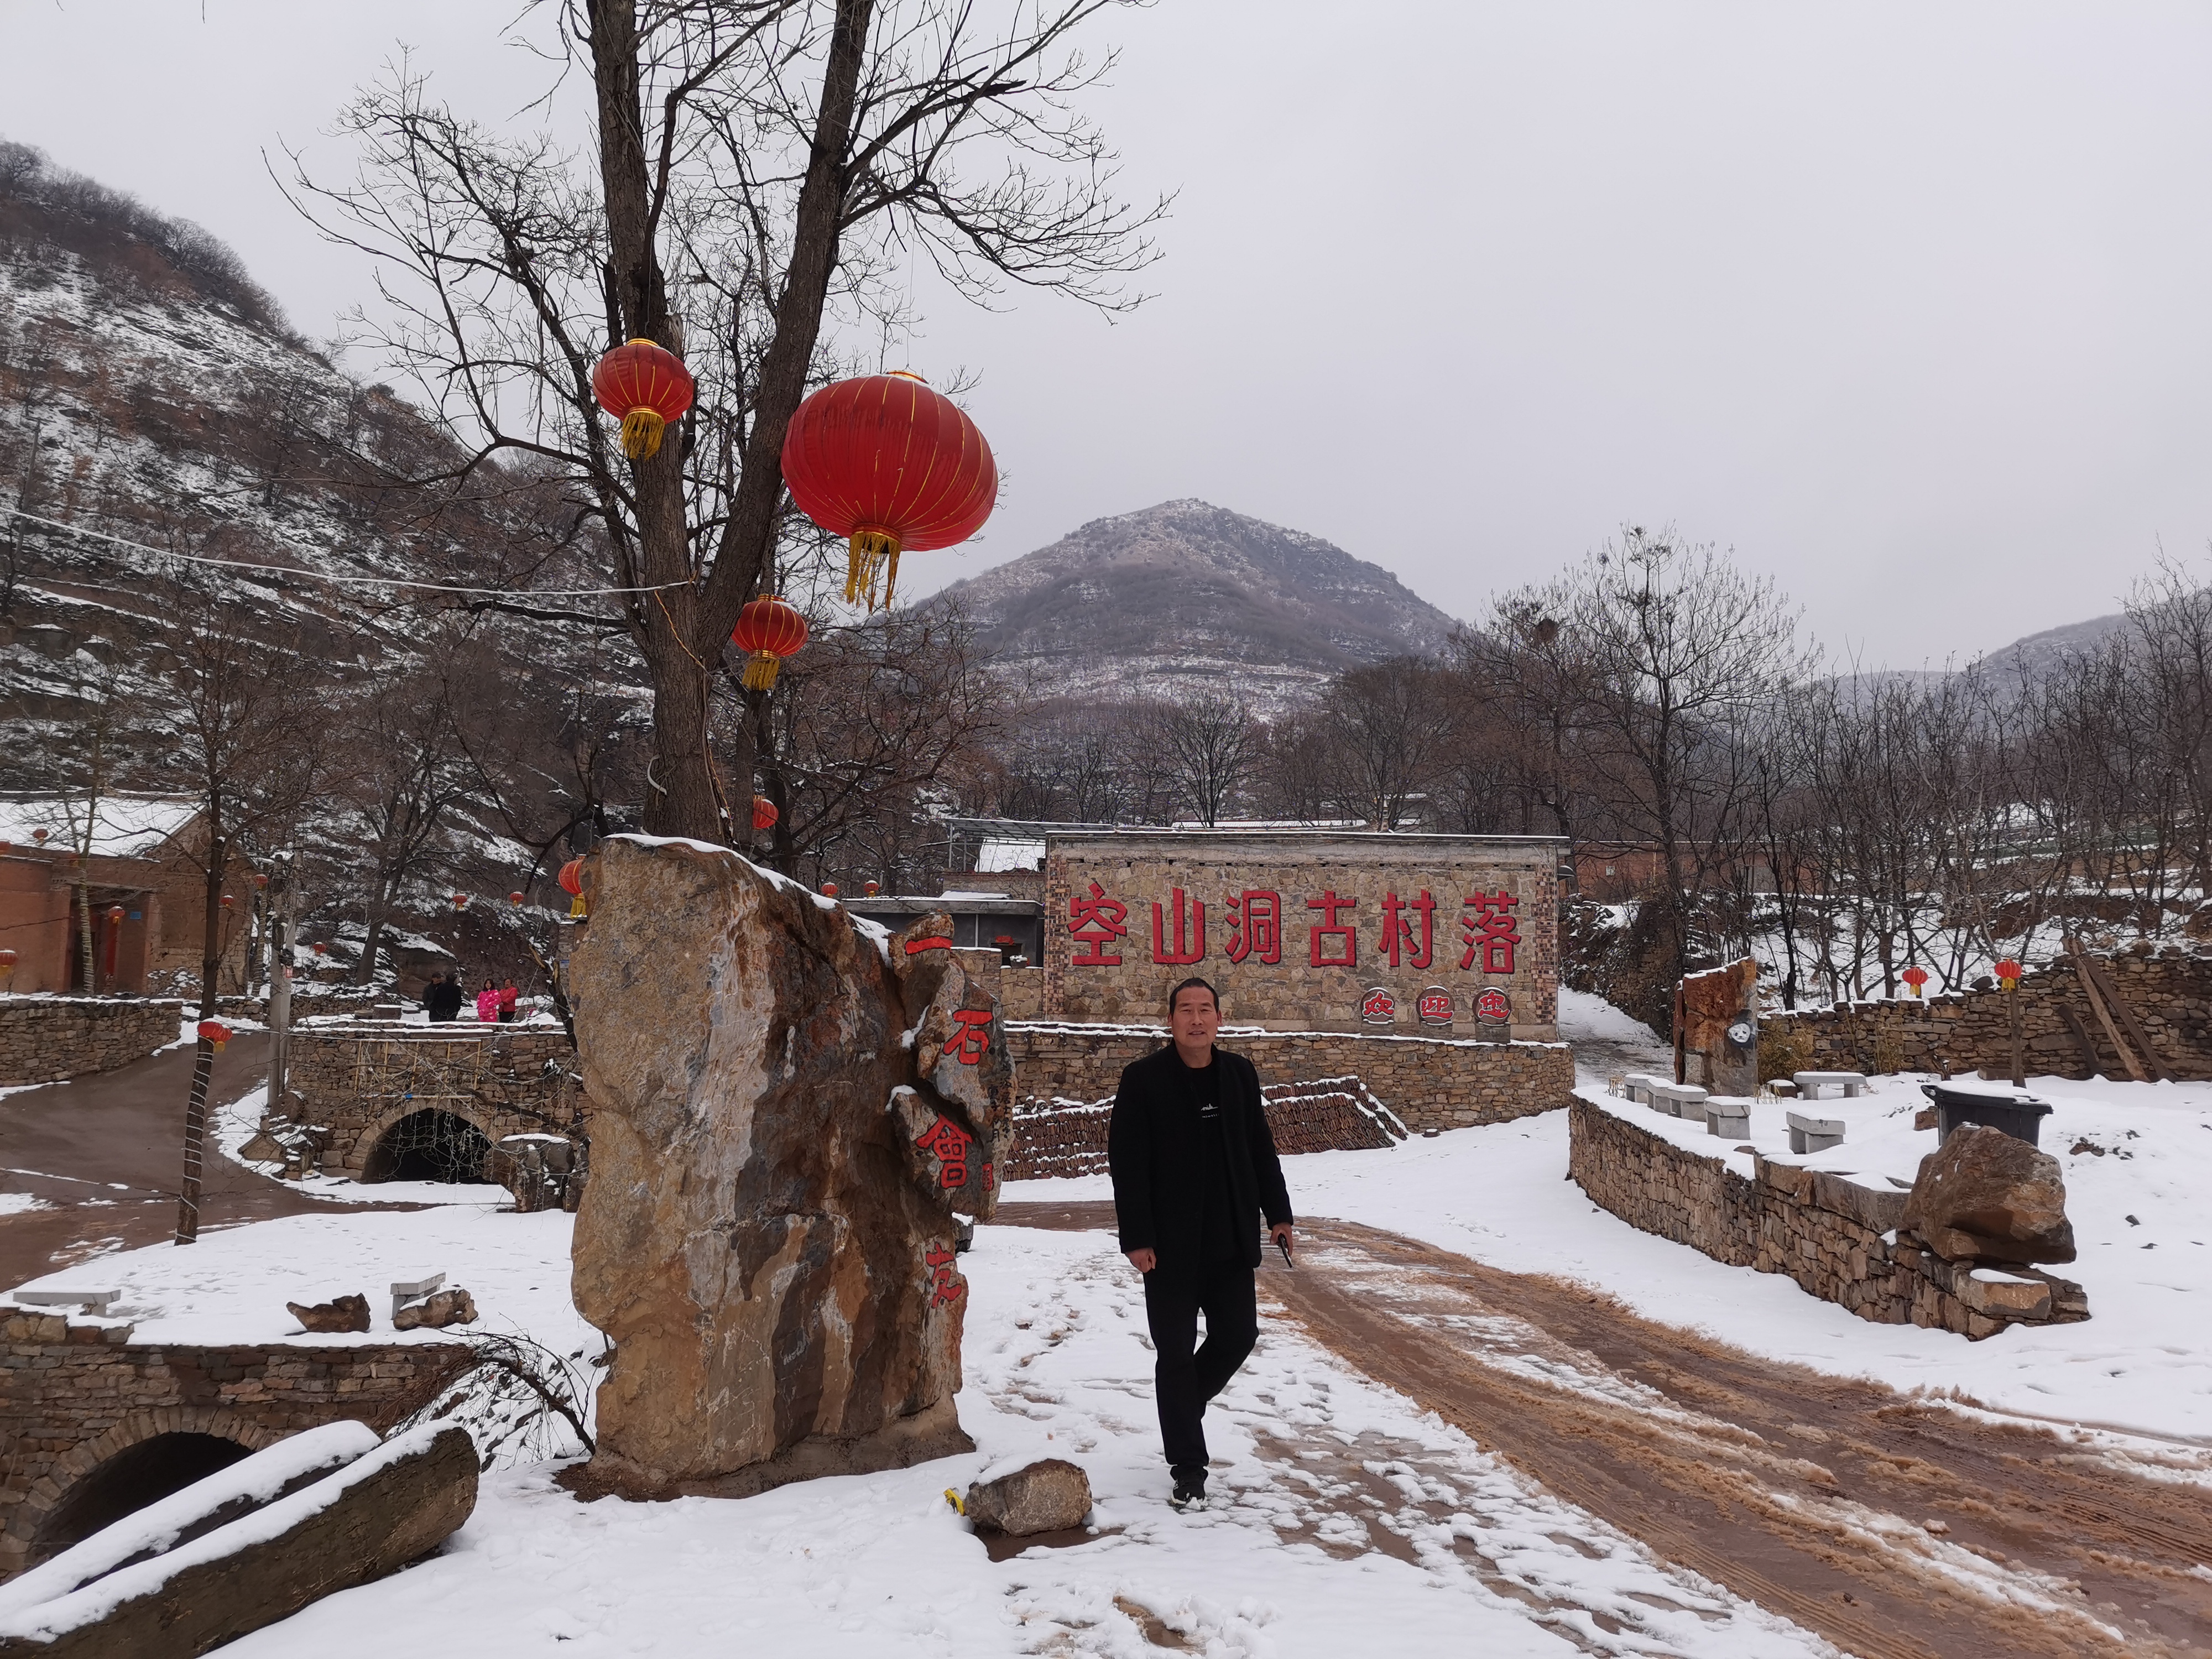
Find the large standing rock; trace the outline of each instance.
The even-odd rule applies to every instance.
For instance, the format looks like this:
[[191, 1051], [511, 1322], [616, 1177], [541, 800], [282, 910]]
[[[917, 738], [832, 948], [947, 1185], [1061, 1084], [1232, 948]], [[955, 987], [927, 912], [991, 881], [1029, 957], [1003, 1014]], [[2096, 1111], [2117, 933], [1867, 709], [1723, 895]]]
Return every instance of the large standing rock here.
[[2073, 1261], [2076, 1254], [2072, 1229], [2065, 1213], [2063, 1175], [2056, 1159], [2029, 1144], [1994, 1128], [1971, 1125], [1956, 1129], [1943, 1146], [1923, 1159], [1899, 1224], [1920, 1237], [1937, 1255], [1949, 1261], [1978, 1260], [2018, 1263]]
[[1010, 1135], [1013, 1077], [994, 1000], [953, 957], [949, 917], [927, 917], [897, 938], [727, 850], [696, 842], [615, 837], [592, 860], [592, 919], [569, 963], [569, 994], [592, 1118], [592, 1176], [578, 1212], [572, 1282], [578, 1309], [616, 1343], [599, 1400], [597, 1454], [571, 1484], [635, 1496], [750, 1493], [794, 1478], [896, 1467], [970, 1448], [954, 1413], [966, 1281], [954, 1266], [955, 1212], [988, 1217]]

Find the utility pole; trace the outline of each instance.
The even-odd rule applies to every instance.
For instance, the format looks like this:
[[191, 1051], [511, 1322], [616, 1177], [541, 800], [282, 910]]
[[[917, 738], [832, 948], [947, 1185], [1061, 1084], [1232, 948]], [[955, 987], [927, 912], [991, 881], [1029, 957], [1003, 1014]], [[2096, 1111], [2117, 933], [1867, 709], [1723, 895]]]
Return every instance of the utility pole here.
[[286, 1114], [290, 990], [292, 974], [292, 922], [295, 906], [298, 862], [296, 848], [289, 848], [276, 859], [269, 890], [270, 969], [269, 1013], [270, 1042], [266, 1112], [270, 1115]]

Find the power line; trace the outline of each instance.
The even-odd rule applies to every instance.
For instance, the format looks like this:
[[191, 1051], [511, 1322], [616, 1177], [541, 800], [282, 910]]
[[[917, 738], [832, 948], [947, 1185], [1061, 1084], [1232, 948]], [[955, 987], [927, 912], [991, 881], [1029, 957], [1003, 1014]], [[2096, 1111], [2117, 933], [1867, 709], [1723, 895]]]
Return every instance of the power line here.
[[16, 508], [0, 507], [1, 513], [71, 534], [97, 539], [157, 556], [181, 560], [204, 565], [284, 574], [307, 580], [343, 583], [349, 582], [478, 596], [512, 598], [567, 599], [594, 596], [647, 593], [692, 585], [688, 580], [641, 587], [600, 587], [570, 590], [549, 590], [480, 587], [425, 582], [403, 579], [332, 574], [299, 568], [191, 555], [152, 546], [32, 514]]

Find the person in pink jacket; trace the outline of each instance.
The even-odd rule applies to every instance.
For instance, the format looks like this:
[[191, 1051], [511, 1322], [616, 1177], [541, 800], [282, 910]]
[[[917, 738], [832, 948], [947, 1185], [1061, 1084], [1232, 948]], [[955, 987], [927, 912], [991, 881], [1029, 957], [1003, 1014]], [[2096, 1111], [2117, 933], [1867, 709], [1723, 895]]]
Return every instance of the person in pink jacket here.
[[482, 1023], [496, 1023], [499, 1017], [499, 994], [491, 979], [487, 976], [475, 999], [476, 1017]]

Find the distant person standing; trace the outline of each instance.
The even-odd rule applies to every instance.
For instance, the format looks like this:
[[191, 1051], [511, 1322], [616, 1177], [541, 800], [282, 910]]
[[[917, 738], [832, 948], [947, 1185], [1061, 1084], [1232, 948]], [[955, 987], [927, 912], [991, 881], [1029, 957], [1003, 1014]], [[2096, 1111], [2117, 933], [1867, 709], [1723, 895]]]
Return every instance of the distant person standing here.
[[499, 993], [491, 978], [486, 977], [475, 998], [475, 1013], [479, 1023], [496, 1023], [500, 1016]]
[[457, 1019], [463, 1000], [463, 994], [456, 975], [449, 979], [444, 973], [433, 974], [424, 994], [424, 1005], [428, 1019], [433, 1022], [450, 1022]]
[[[1241, 1366], [1257, 1340], [1255, 1272], [1262, 1258], [1261, 1218], [1287, 1255], [1293, 1239], [1292, 1214], [1254, 1066], [1247, 1058], [1213, 1047], [1221, 1016], [1217, 992], [1205, 980], [1192, 978], [1177, 984], [1168, 1000], [1172, 1043], [1124, 1068], [1109, 1123], [1109, 1152], [1121, 1246], [1144, 1279], [1147, 1319], [1156, 1353], [1156, 1405], [1175, 1486], [1170, 1502], [1177, 1510], [1205, 1507], [1208, 1455], [1202, 1425], [1203, 1410]], [[1204, 1312], [1206, 1340], [1197, 1346], [1197, 1323]]]
[[502, 1023], [511, 1023], [515, 1019], [519, 1000], [519, 990], [511, 979], [498, 993], [498, 1019]]

